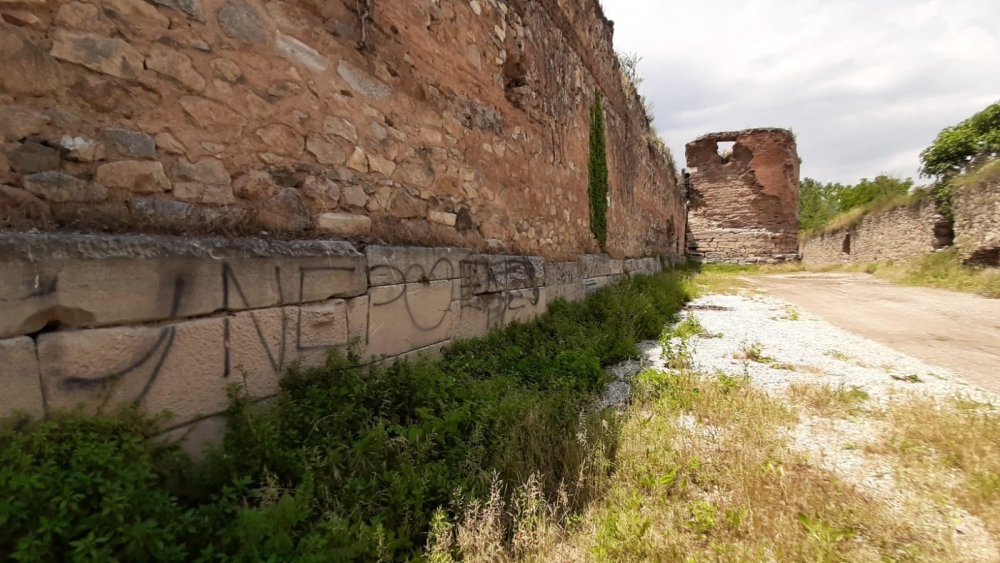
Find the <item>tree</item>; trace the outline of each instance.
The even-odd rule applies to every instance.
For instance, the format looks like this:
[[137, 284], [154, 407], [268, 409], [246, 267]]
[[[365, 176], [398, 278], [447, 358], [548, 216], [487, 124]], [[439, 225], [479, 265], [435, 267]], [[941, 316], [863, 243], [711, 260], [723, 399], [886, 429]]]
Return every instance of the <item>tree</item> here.
[[930, 177], [934, 177], [943, 182], [955, 176], [966, 172], [1000, 155], [1000, 100], [957, 125], [943, 129], [932, 144], [923, 151], [920, 156], [922, 165], [921, 174]]
[[590, 224], [591, 230], [598, 242], [602, 251], [606, 249], [607, 237], [607, 214], [608, 174], [603, 107], [601, 102], [602, 98], [599, 91], [595, 97], [590, 113], [590, 148], [588, 166], [588, 191], [590, 202]]
[[801, 231], [811, 231], [820, 229], [828, 223], [839, 211], [837, 193], [843, 186], [831, 183], [824, 184], [811, 178], [804, 178], [800, 184], [799, 205], [799, 227]]
[[913, 180], [908, 178], [904, 180], [893, 176], [882, 174], [871, 180], [863, 178], [856, 186], [842, 187], [838, 191], [837, 197], [839, 210], [845, 212], [858, 207], [866, 205], [878, 200], [885, 201], [908, 193], [913, 186]]

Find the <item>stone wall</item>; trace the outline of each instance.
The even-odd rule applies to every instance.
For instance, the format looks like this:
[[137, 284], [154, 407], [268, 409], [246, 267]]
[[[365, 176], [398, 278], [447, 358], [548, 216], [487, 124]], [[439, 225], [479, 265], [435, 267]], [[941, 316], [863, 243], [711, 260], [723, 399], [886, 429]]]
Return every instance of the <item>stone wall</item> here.
[[[794, 137], [790, 131], [779, 129], [751, 129], [737, 132], [714, 133], [703, 136], [686, 146], [688, 218], [687, 248], [689, 256], [708, 262], [749, 263], [784, 261], [797, 258], [799, 161]], [[721, 154], [719, 144], [733, 142], [731, 153]]]
[[439, 350], [454, 339], [480, 336], [515, 321], [527, 321], [542, 313], [554, 299], [578, 300], [627, 273], [650, 274], [662, 270], [659, 258], [614, 260], [605, 255], [586, 255], [577, 261], [555, 262], [536, 256], [479, 255], [467, 249], [369, 246], [362, 251], [343, 241], [278, 241], [133, 235], [8, 234], [0, 235], [0, 287], [5, 297], [0, 322], [0, 418], [19, 410], [38, 416], [83, 405], [87, 412], [110, 412], [122, 405], [135, 404], [153, 413], [172, 412], [165, 428], [174, 436], [210, 436], [221, 428], [219, 413], [227, 407], [227, 387], [237, 383], [258, 399], [276, 394], [280, 377], [294, 361], [306, 366], [322, 363], [331, 350], [344, 350], [353, 342], [369, 361]]
[[952, 201], [954, 220], [955, 238], [954, 242], [964, 260], [973, 264], [1000, 267], [1000, 179], [993, 178], [985, 180], [956, 189]]
[[362, 241], [449, 246], [569, 259], [598, 249], [590, 230], [587, 190], [588, 112], [597, 90], [604, 92], [610, 166], [609, 253], [618, 258], [683, 253], [684, 200], [672, 166], [648, 142], [650, 132], [639, 104], [625, 98], [612, 45], [612, 28], [595, 0], [429, 0], [381, 2], [346, 0], [57, 0], [49, 2], [3, 2], [0, 12], [0, 226], [97, 229], [117, 232], [232, 233], [300, 238], [347, 237]]
[[948, 226], [946, 220], [938, 213], [933, 198], [926, 198], [910, 206], [904, 206], [865, 216], [857, 225], [804, 240], [802, 244], [802, 262], [814, 264], [865, 263], [890, 260], [907, 260], [921, 257], [947, 245], [948, 241]]

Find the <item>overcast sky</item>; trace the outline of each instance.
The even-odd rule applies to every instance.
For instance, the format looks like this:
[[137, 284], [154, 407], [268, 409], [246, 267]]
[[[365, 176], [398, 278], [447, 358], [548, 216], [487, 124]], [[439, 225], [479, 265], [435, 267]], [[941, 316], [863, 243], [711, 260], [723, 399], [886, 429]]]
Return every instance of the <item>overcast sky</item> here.
[[760, 126], [786, 127], [796, 131], [803, 175], [825, 181], [852, 182], [884, 172], [917, 178], [919, 152], [932, 142], [942, 128], [956, 123], [1000, 99], [1000, 0], [602, 0], [607, 16], [615, 22], [615, 49], [641, 55], [639, 70], [646, 80], [639, 89], [653, 102], [656, 127], [683, 166], [685, 143], [704, 133]]

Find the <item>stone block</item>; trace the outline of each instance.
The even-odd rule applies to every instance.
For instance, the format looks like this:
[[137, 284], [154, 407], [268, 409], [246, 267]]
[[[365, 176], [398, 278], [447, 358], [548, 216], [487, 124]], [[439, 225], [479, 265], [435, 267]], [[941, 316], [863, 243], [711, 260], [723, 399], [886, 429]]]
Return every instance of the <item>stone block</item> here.
[[162, 163], [155, 161], [121, 161], [104, 164], [97, 167], [95, 181], [108, 187], [127, 189], [135, 193], [159, 193], [171, 190], [171, 185], [165, 174]]
[[369, 315], [370, 299], [368, 295], [363, 295], [346, 301], [347, 315], [348, 345], [358, 345], [358, 352], [366, 356], [367, 341], [368, 337], [368, 319]]
[[452, 338], [474, 338], [484, 336], [494, 330], [502, 328], [513, 322], [527, 322], [544, 313], [547, 306], [547, 288], [529, 288], [496, 293], [477, 295], [462, 299], [459, 319], [452, 334]]
[[614, 275], [623, 274], [625, 270], [624, 269], [624, 261], [620, 260], [610, 260], [610, 264], [611, 274]]
[[161, 441], [171, 443], [177, 443], [184, 452], [195, 461], [202, 461], [208, 452], [222, 444], [225, 434], [227, 420], [225, 415], [215, 415], [185, 424], [165, 432], [156, 438]]
[[615, 276], [607, 276], [592, 277], [585, 279], [583, 283], [585, 290], [585, 294], [588, 296], [594, 293], [601, 288], [611, 284], [615, 282]]
[[369, 291], [370, 303], [368, 325], [368, 352], [375, 356], [395, 356], [449, 339], [459, 308], [458, 303], [453, 301], [454, 285], [458, 283], [449, 279], [424, 283], [403, 284], [374, 287]]
[[34, 340], [28, 337], [18, 337], [9, 339], [0, 340], [0, 385], [3, 391], [0, 395], [0, 417], [6, 417], [16, 412], [25, 413], [37, 419], [45, 415], [44, 401], [40, 382], [39, 369]]
[[561, 298], [570, 302], [576, 302], [581, 301], [586, 298], [587, 293], [583, 281], [562, 285], [546, 286], [546, 294], [547, 306], [557, 299]]
[[370, 233], [372, 228], [372, 221], [367, 215], [336, 212], [320, 213], [316, 219], [316, 226], [319, 231], [326, 234], [345, 237], [350, 236], [358, 236]]
[[461, 263], [471, 255], [470, 251], [458, 248], [452, 248], [376, 246], [369, 246], [365, 249], [368, 265], [369, 285], [378, 286], [456, 279], [462, 276]]
[[108, 192], [105, 186], [77, 178], [67, 173], [56, 171], [47, 171], [29, 175], [24, 178], [24, 187], [30, 192], [51, 203], [95, 203], [107, 200]]
[[544, 265], [546, 286], [555, 286], [575, 283], [583, 280], [583, 269], [580, 262], [550, 262], [546, 261]]
[[475, 295], [520, 289], [539, 287], [544, 285], [544, 260], [540, 257], [529, 256], [473, 255], [461, 262], [462, 292], [463, 299]]
[[611, 259], [606, 255], [584, 255], [580, 260], [583, 278], [589, 278], [603, 276], [608, 276], [612, 274], [611, 265]]
[[[204, 315], [223, 310], [236, 311], [362, 295], [367, 290], [367, 273], [364, 256], [344, 242], [305, 241], [299, 242], [227, 241], [220, 239], [186, 239], [171, 237], [9, 234], [0, 237], [0, 289], [7, 297], [5, 314], [0, 317], [0, 337], [33, 333], [47, 326], [73, 328], [167, 320]], [[33, 261], [32, 256], [48, 257], [42, 261]]]

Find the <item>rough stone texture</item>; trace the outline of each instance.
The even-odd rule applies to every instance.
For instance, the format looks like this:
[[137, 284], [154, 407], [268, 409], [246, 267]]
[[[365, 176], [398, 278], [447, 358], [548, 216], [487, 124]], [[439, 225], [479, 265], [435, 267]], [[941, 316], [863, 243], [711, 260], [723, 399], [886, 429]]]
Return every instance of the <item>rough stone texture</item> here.
[[518, 256], [474, 255], [461, 262], [462, 286], [463, 297], [487, 293], [494, 293], [518, 289], [541, 287], [545, 282], [543, 261], [542, 257]]
[[368, 353], [375, 356], [393, 356], [448, 340], [459, 309], [458, 303], [452, 301], [457, 282], [449, 280], [422, 283], [402, 284], [374, 287], [369, 291], [370, 303], [368, 323]]
[[952, 201], [955, 237], [954, 242], [964, 260], [974, 264], [996, 267], [1000, 267], [1000, 179], [988, 179], [978, 183], [962, 187], [955, 191]]
[[802, 244], [802, 262], [815, 264], [868, 263], [886, 260], [908, 260], [928, 254], [948, 244], [945, 231], [946, 223], [943, 217], [937, 212], [936, 205], [932, 198], [927, 198], [914, 205], [898, 207], [881, 213], [869, 214], [853, 227], [821, 235], [804, 240]]
[[0, 417], [16, 412], [20, 412], [35, 417], [40, 417], [45, 414], [44, 403], [39, 376], [38, 362], [34, 341], [26, 336], [0, 340], [0, 386], [4, 390], [0, 395]]
[[[708, 262], [750, 263], [783, 261], [797, 258], [799, 163], [795, 140], [790, 131], [778, 129], [750, 129], [744, 131], [708, 134], [690, 143], [686, 146], [688, 197], [687, 250], [690, 257]], [[720, 154], [719, 143], [734, 142], [731, 154]]]
[[364, 256], [347, 243], [314, 241], [292, 242], [236, 241], [134, 236], [104, 237], [80, 235], [6, 235], [0, 236], [0, 286], [5, 296], [5, 313], [0, 318], [0, 337], [33, 333], [47, 326], [61, 328], [93, 327], [200, 316], [219, 311], [235, 311], [296, 303], [305, 303], [363, 294], [368, 286]]
[[372, 228], [372, 222], [370, 218], [364, 215], [345, 213], [321, 213], [317, 218], [317, 228], [322, 233], [342, 237], [347, 237], [364, 235], [370, 233]]
[[[641, 104], [624, 93], [612, 45], [612, 28], [595, 0], [516, 2], [373, 2], [371, 16], [361, 21], [355, 0], [330, 0], [319, 8], [303, 0], [250, 0], [77, 0], [64, 2], [14, 2], [17, 12], [0, 31], [0, 142], [0, 183], [24, 189], [33, 173], [63, 173], [86, 182], [117, 162], [159, 162], [167, 177], [148, 182], [108, 181], [108, 196], [56, 201], [48, 220], [23, 205], [4, 212], [30, 227], [145, 231], [179, 225], [194, 234], [230, 232], [231, 206], [241, 211], [243, 234], [282, 231], [304, 236], [370, 236], [389, 243], [462, 246], [480, 253], [496, 247], [515, 254], [570, 260], [599, 249], [590, 231], [587, 175], [589, 111], [597, 91], [603, 94], [607, 133], [610, 191], [608, 252], [616, 258], [682, 254], [685, 223], [683, 195], [671, 163], [653, 147]], [[283, 221], [258, 211], [283, 188], [303, 189], [306, 176], [330, 178], [345, 201], [306, 199], [310, 220]], [[161, 210], [195, 209], [200, 221], [136, 221], [137, 199], [155, 190]], [[341, 210], [369, 217], [371, 229], [330, 227], [318, 215]], [[238, 178], [274, 177], [276, 189], [258, 189], [261, 183], [230, 185], [229, 172]], [[213, 161], [225, 176], [199, 167]]]
[[377, 286], [457, 279], [462, 277], [462, 263], [471, 255], [468, 250], [456, 248], [402, 247], [373, 246], [365, 248], [368, 265], [370, 286]]

